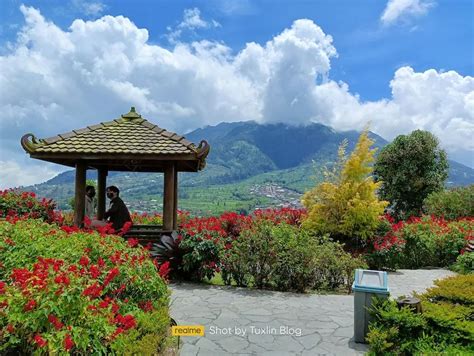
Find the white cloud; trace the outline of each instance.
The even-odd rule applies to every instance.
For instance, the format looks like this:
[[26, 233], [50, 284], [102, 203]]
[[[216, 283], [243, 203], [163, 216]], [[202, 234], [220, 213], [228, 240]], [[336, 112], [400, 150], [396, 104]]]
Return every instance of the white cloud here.
[[[65, 169], [60, 170], [55, 167], [51, 167], [53, 164], [35, 164], [21, 165], [16, 161], [9, 160], [5, 161], [0, 160], [1, 173], [0, 182], [0, 189], [4, 189], [13, 187], [17, 187], [20, 185], [26, 186], [36, 184], [47, 180], [56, 175]], [[19, 181], [19, 176], [22, 179]]]
[[99, 1], [74, 0], [72, 2], [72, 3], [77, 9], [83, 13], [88, 16], [99, 16], [106, 8], [105, 4]]
[[249, 43], [235, 55], [225, 44], [208, 41], [178, 43], [170, 50], [148, 42], [148, 30], [139, 28], [127, 18], [106, 16], [94, 21], [75, 20], [66, 32], [47, 20], [34, 8], [20, 7], [26, 19], [17, 41], [7, 54], [0, 56], [0, 104], [2, 111], [0, 118], [0, 168], [2, 185], [24, 185], [50, 178], [60, 166], [50, 166], [32, 173], [43, 164], [27, 158], [18, 141], [24, 133], [31, 132], [42, 138], [111, 119], [125, 112], [133, 105], [145, 117], [165, 128], [181, 133], [200, 127], [226, 121], [255, 120], [259, 122], [285, 122], [295, 124], [322, 122], [338, 130], [361, 129], [368, 120], [372, 121], [372, 130], [388, 139], [417, 128], [429, 130], [437, 135], [452, 157], [472, 165], [474, 127], [474, 78], [456, 73], [431, 70], [418, 72], [407, 66], [396, 71], [391, 82], [392, 98], [366, 103], [352, 93], [348, 85], [330, 80], [331, 59], [338, 55], [330, 37], [310, 20], [299, 20], [264, 44]]
[[380, 19], [384, 25], [389, 25], [401, 20], [406, 20], [406, 18], [410, 18], [417, 17], [421, 16], [427, 13], [430, 8], [435, 4], [433, 0], [389, 0], [385, 9]]
[[190, 9], [185, 9], [183, 15], [183, 20], [173, 29], [172, 27], [168, 27], [169, 32], [167, 35], [168, 40], [172, 43], [176, 43], [181, 35], [186, 30], [193, 32], [197, 29], [202, 29], [220, 27], [219, 21], [212, 20], [208, 22], [202, 19], [200, 11], [198, 8], [194, 8]]

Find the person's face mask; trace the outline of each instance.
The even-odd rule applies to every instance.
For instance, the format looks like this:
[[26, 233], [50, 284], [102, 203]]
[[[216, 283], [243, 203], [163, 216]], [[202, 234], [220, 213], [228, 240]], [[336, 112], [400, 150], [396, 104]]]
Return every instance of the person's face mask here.
[[114, 193], [112, 192], [107, 192], [107, 194], [106, 194], [109, 199], [113, 199], [114, 197]]
[[95, 194], [96, 195], [95, 191], [90, 191], [88, 194], [88, 195], [90, 198], [94, 198]]

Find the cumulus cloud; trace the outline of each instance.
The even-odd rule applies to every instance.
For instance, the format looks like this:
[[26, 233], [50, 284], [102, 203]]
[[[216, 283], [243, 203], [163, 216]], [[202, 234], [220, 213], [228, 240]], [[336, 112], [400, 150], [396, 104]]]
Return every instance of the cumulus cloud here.
[[73, 0], [72, 3], [77, 9], [83, 13], [88, 16], [97, 16], [101, 14], [106, 8], [105, 4], [99, 1], [93, 1], [77, 0]]
[[194, 8], [190, 9], [184, 9], [183, 19], [175, 28], [169, 27], [167, 28], [169, 32], [167, 36], [168, 40], [172, 43], [176, 43], [183, 32], [183, 31], [188, 30], [193, 32], [197, 29], [213, 28], [222, 26], [216, 21], [212, 19], [209, 23], [201, 18], [201, 14], [199, 8]]
[[434, 6], [434, 1], [428, 0], [389, 0], [385, 9], [380, 19], [383, 24], [388, 25], [395, 23], [398, 21], [404, 21], [408, 18], [418, 17], [426, 14], [430, 8]]
[[[347, 84], [330, 80], [331, 59], [338, 56], [331, 37], [311, 20], [298, 20], [264, 44], [249, 43], [235, 55], [225, 44], [205, 40], [189, 43], [176, 43], [171, 50], [148, 42], [148, 30], [138, 28], [129, 18], [106, 16], [93, 21], [75, 20], [66, 31], [48, 21], [34, 8], [22, 6], [25, 22], [16, 42], [6, 54], [0, 56], [0, 104], [2, 108], [0, 119], [1, 162], [2, 186], [24, 185], [50, 178], [60, 166], [52, 166], [34, 173], [41, 163], [27, 158], [19, 143], [20, 136], [31, 131], [40, 138], [54, 135], [112, 119], [127, 111], [132, 104], [145, 117], [167, 129], [181, 133], [200, 127], [226, 121], [286, 122], [292, 124], [323, 123], [340, 130], [361, 129], [368, 120], [372, 122], [372, 130], [388, 139], [417, 128], [429, 130], [436, 134], [452, 156], [472, 166], [474, 123], [474, 78], [451, 71], [447, 72], [432, 70], [417, 72], [408, 66], [397, 69], [391, 82], [392, 96], [384, 100], [365, 102], [351, 92]], [[9, 172], [7, 180], [2, 172]]]

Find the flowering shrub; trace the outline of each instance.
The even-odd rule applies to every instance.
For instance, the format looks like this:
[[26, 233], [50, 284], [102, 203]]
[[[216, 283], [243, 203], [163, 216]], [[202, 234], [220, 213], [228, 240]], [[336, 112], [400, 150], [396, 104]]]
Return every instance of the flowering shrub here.
[[253, 216], [246, 216], [231, 212], [227, 212], [217, 217], [190, 218], [181, 225], [178, 238], [180, 241], [179, 247], [183, 256], [181, 270], [183, 277], [195, 280], [201, 280], [206, 277], [210, 279], [217, 272], [221, 272], [221, 261], [223, 254], [232, 249], [234, 240], [239, 238], [242, 232], [247, 230], [256, 224], [265, 221], [272, 225], [276, 225], [283, 223], [299, 226], [304, 210], [298, 209], [282, 208], [284, 209], [268, 209], [256, 211]]
[[222, 240], [227, 237], [227, 232], [224, 228], [225, 220], [215, 217], [207, 218], [195, 218], [191, 219], [181, 227], [180, 235], [178, 235], [179, 247], [183, 256], [181, 270], [185, 277], [195, 280], [201, 280], [205, 277], [211, 279], [215, 272], [219, 272], [219, 251], [222, 244]]
[[416, 268], [430, 266], [446, 267], [453, 263], [466, 245], [468, 241], [474, 239], [473, 231], [474, 223], [474, 218], [464, 218], [452, 221], [448, 221], [432, 216], [425, 216], [421, 218], [412, 217], [407, 222], [401, 221], [396, 223], [392, 220], [391, 230], [384, 235], [372, 239], [372, 252], [368, 257], [369, 262], [373, 267], [393, 269], [400, 268]]
[[31, 192], [24, 192], [13, 190], [4, 190], [0, 192], [0, 218], [6, 218], [10, 220], [22, 218], [24, 219], [29, 218], [38, 218], [48, 222], [62, 222], [62, 215], [55, 211], [56, 204], [50, 198], [49, 200], [44, 198], [40, 200], [37, 199], [35, 193]]
[[169, 293], [154, 264], [148, 257], [147, 251], [138, 246], [132, 248], [119, 237], [92, 232], [86, 232], [65, 226], [60, 228], [37, 220], [24, 220], [13, 222], [3, 221], [0, 226], [0, 353], [33, 354], [59, 353], [96, 354], [116, 353], [153, 354], [166, 346], [169, 321], [168, 304]]

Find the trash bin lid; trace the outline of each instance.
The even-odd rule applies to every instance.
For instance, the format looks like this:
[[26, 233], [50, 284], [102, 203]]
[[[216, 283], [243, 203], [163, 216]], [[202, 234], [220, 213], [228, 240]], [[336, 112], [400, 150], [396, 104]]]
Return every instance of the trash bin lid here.
[[358, 291], [375, 293], [388, 294], [389, 290], [387, 276], [387, 272], [382, 271], [368, 270], [356, 269], [355, 274], [355, 279], [352, 287], [354, 291]]

